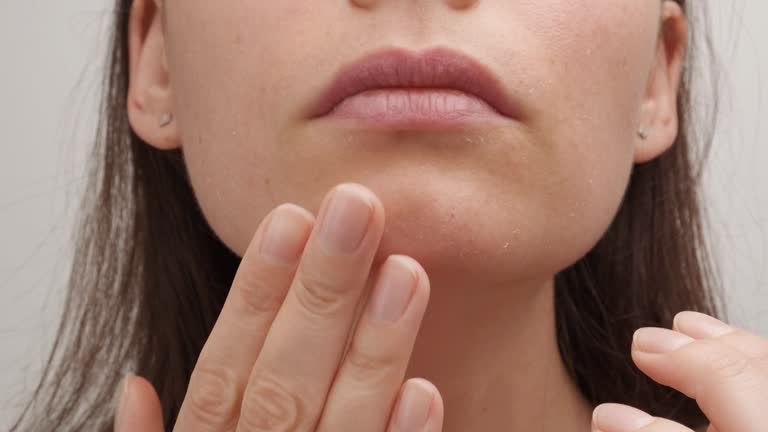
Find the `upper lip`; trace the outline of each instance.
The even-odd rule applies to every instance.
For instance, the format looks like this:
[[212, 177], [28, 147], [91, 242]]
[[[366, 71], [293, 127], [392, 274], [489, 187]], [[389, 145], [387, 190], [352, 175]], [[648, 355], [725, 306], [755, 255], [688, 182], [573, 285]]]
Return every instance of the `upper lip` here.
[[417, 53], [403, 49], [391, 48], [378, 51], [368, 55], [340, 69], [331, 83], [321, 95], [310, 114], [311, 117], [319, 117], [328, 114], [337, 105], [345, 99], [356, 94], [369, 90], [387, 88], [405, 88], [409, 87], [454, 89], [473, 95], [483, 100], [502, 115], [515, 118], [515, 108], [506, 94], [501, 83], [489, 69], [477, 60], [460, 52], [442, 47], [436, 47]]

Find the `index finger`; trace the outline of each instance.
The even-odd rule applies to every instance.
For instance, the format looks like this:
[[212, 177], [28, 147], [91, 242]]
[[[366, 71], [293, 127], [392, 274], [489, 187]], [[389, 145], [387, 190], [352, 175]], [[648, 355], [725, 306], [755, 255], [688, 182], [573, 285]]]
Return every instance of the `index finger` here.
[[191, 376], [188, 389], [177, 419], [174, 429], [193, 432], [233, 430], [238, 419], [242, 395], [252, 367], [261, 349], [272, 322], [281, 305], [295, 273], [299, 258], [314, 224], [314, 216], [306, 210], [293, 204], [287, 203], [279, 206], [267, 215], [259, 226], [238, 268], [231, 288], [221, 312], [201, 352]]

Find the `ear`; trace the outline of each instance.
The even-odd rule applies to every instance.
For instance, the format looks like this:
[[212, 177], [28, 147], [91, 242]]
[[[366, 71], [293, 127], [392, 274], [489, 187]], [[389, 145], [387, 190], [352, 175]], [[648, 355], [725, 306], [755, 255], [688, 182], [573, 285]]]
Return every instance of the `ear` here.
[[129, 62], [129, 83], [127, 99], [128, 120], [133, 130], [143, 141], [161, 150], [168, 150], [180, 147], [180, 134], [175, 120], [162, 127], [160, 123], [161, 115], [173, 112], [172, 95], [165, 51], [165, 40], [162, 16], [162, 0], [134, 0], [131, 9], [128, 30]]
[[679, 125], [678, 118], [677, 97], [681, 81], [687, 45], [688, 30], [685, 14], [677, 2], [664, 0], [662, 4], [661, 20], [654, 62], [641, 106], [640, 117], [640, 124], [646, 126], [648, 133], [645, 140], [637, 135], [634, 158], [635, 163], [646, 162], [655, 158], [670, 148], [676, 140]]

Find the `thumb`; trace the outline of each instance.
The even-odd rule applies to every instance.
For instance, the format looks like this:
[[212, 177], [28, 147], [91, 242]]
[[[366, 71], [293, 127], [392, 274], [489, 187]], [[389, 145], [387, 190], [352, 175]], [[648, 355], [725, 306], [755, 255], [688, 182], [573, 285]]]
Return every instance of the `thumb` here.
[[157, 432], [164, 432], [161, 404], [154, 388], [150, 382], [139, 376], [129, 374], [124, 378], [122, 390], [114, 425], [114, 432], [132, 432], [136, 431]]

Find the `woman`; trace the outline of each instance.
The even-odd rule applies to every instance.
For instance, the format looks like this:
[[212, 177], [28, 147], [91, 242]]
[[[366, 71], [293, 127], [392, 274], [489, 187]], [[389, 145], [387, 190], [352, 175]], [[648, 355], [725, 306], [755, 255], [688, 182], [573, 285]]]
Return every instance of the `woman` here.
[[758, 403], [768, 390], [765, 368], [767, 341], [713, 319], [723, 311], [703, 239], [696, 144], [708, 144], [708, 133], [688, 125], [693, 51], [688, 45], [696, 9], [685, 1], [585, 0], [442, 0], [411, 2], [387, 0], [208, 2], [204, 1], [118, 0], [103, 116], [63, 323], [43, 379], [14, 430], [364, 431], [689, 431], [687, 427], [720, 432], [757, 431], [767, 420]]

